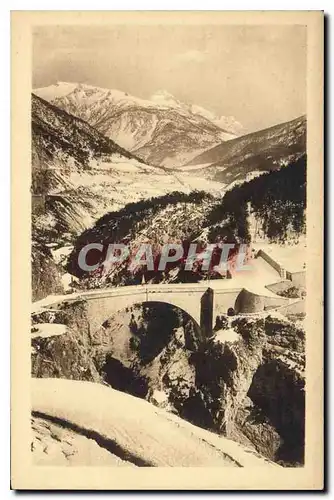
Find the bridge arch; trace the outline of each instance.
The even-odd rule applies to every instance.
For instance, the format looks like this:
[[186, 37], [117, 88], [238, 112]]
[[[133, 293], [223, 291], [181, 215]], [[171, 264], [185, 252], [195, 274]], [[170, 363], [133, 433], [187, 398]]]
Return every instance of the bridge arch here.
[[192, 292], [169, 289], [161, 291], [157, 290], [149, 290], [148, 288], [132, 287], [137, 289], [129, 291], [129, 287], [124, 287], [124, 290], [119, 290], [115, 293], [84, 294], [82, 298], [85, 303], [85, 307], [90, 325], [91, 332], [95, 331], [102, 325], [104, 321], [118, 312], [134, 306], [135, 304], [156, 303], [166, 303], [181, 310], [189, 316], [194, 321], [196, 325], [200, 326], [201, 322], [201, 311], [200, 300], [203, 294], [203, 290]]
[[[86, 300], [82, 301], [86, 315], [86, 319], [89, 326], [89, 333], [91, 338], [94, 343], [99, 344], [104, 335], [103, 328], [108, 328], [107, 321], [118, 313], [120, 313], [130, 308], [130, 310], [136, 306], [148, 307], [152, 310], [160, 304], [180, 312], [184, 319], [188, 320], [192, 323], [192, 327], [188, 324], [184, 330], [184, 339], [186, 348], [190, 350], [196, 350], [205, 337], [205, 332], [199, 321], [191, 315], [189, 311], [172, 301], [162, 300], [162, 297], [154, 297], [154, 299], [144, 300], [140, 301], [138, 295], [136, 300], [121, 302], [117, 300], [116, 304], [108, 302], [107, 300], [103, 303], [90, 300]], [[170, 323], [171, 331], [178, 327], [174, 325], [172, 318]], [[163, 327], [160, 331], [162, 335], [162, 339], [166, 337]], [[157, 316], [165, 314], [161, 310], [157, 312]], [[159, 331], [157, 330], [155, 336], [159, 338]], [[151, 318], [154, 322], [154, 312]], [[166, 323], [168, 320], [168, 314], [166, 314]], [[212, 310], [211, 312], [211, 322], [212, 320]], [[181, 326], [181, 322], [178, 326]]]
[[[147, 307], [152, 308], [158, 304], [162, 304], [174, 309], [174, 310], [179, 311], [185, 316], [189, 318], [192, 322], [196, 329], [200, 332], [201, 327], [197, 320], [190, 315], [186, 310], [170, 302], [159, 300], [148, 300], [150, 301], [136, 302], [131, 305], [124, 308], [119, 308], [115, 310], [106, 318], [104, 322], [113, 316], [118, 313], [137, 306], [142, 306], [143, 308]], [[103, 326], [103, 322], [102, 324], [99, 326]]]
[[170, 302], [165, 301], [157, 299], [158, 300], [152, 300], [136, 303], [135, 302], [134, 306], [152, 307], [156, 304], [163, 304], [170, 307], [175, 309], [175, 310], [179, 311], [184, 315], [185, 315], [193, 322], [196, 327], [200, 328], [200, 325], [198, 321], [193, 317], [192, 317], [190, 313], [181, 307]]
[[[190, 350], [196, 350], [199, 343], [203, 341], [204, 336], [201, 325], [186, 311], [178, 306], [165, 301], [146, 301], [148, 302], [136, 303], [133, 307], [140, 306], [142, 309], [142, 317], [140, 314], [139, 323], [135, 314], [133, 317], [133, 323], [135, 328], [131, 328], [129, 323], [131, 333], [136, 337], [139, 332], [138, 341], [141, 336], [137, 327], [144, 325], [144, 330], [148, 334], [149, 344], [155, 345], [157, 343], [153, 338], [161, 339], [162, 343], [158, 341], [160, 348], [157, 353], [161, 351], [171, 339], [177, 329], [183, 326], [183, 331], [185, 347]], [[145, 323], [140, 323], [142, 319]], [[147, 346], [151, 349], [151, 345]]]

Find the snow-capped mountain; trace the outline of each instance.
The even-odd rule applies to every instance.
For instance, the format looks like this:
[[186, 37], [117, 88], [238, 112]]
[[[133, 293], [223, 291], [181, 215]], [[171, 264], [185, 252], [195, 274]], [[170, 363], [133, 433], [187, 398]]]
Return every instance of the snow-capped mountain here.
[[212, 112], [202, 107], [195, 104], [185, 104], [178, 100], [171, 94], [165, 90], [159, 90], [150, 97], [151, 100], [162, 106], [169, 106], [172, 108], [178, 108], [190, 113], [200, 116], [210, 121], [226, 132], [232, 135], [237, 136], [243, 135], [245, 131], [244, 127], [232, 116], [227, 117], [225, 116], [217, 116]]
[[232, 117], [217, 117], [212, 113], [199, 106], [183, 103], [167, 92], [163, 90], [157, 92], [148, 100], [141, 99], [118, 90], [105, 89], [88, 85], [63, 82], [34, 90], [35, 94], [74, 115], [86, 121], [100, 132], [131, 152], [153, 165], [162, 165], [170, 167], [178, 167], [204, 151], [222, 142], [235, 138], [243, 132], [242, 126]]
[[220, 128], [224, 130], [228, 130], [230, 134], [236, 136], [240, 136], [244, 135], [245, 131], [244, 127], [232, 116], [222, 116], [218, 117], [213, 113], [200, 106], [196, 105], [191, 105], [191, 111], [192, 113], [203, 117], [207, 119], [212, 122]]

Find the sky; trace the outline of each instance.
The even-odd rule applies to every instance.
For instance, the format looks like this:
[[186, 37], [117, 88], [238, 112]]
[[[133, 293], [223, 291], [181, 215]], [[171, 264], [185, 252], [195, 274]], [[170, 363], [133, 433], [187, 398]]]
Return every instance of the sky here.
[[109, 26], [51, 26], [35, 28], [33, 39], [33, 88], [43, 87], [61, 81], [84, 83], [101, 87], [121, 90], [138, 97], [147, 99], [158, 90], [164, 89], [181, 101], [202, 106], [218, 115], [233, 116], [250, 132], [293, 119], [306, 113], [306, 27], [297, 25], [256, 26], [162, 25], [141, 26], [135, 25]]

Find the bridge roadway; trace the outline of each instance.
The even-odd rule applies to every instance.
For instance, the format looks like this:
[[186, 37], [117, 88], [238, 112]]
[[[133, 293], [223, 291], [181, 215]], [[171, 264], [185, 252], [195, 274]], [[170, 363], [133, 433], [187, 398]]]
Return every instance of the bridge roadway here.
[[74, 306], [79, 301], [84, 302], [91, 333], [97, 331], [105, 321], [117, 312], [137, 304], [149, 302], [164, 302], [179, 308], [187, 313], [201, 328], [203, 333], [207, 335], [211, 333], [216, 317], [227, 313], [229, 308], [233, 308], [236, 313], [257, 313], [269, 308], [276, 308], [287, 304], [289, 300], [272, 293], [267, 290], [265, 295], [256, 294], [241, 287], [232, 287], [232, 280], [214, 280], [197, 283], [181, 284], [136, 285], [92, 290], [58, 296], [50, 296], [33, 304], [33, 312], [41, 311], [47, 309], [58, 309], [65, 304]]

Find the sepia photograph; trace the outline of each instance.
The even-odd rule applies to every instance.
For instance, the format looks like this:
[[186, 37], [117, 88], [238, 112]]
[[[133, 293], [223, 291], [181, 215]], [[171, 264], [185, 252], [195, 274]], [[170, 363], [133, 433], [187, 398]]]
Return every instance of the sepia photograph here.
[[[175, 13], [132, 12], [116, 13], [17, 13], [13, 18], [14, 110], [14, 148], [13, 167], [19, 174], [12, 204], [20, 203], [20, 220], [13, 218], [14, 236], [26, 238], [26, 250], [20, 252], [25, 280], [17, 300], [26, 303], [13, 332], [12, 354], [14, 377], [13, 417], [20, 425], [14, 423], [12, 447], [15, 461], [17, 445], [26, 449], [22, 463], [13, 467], [18, 487], [49, 488], [159, 488], [158, 478], [150, 483], [148, 470], [140, 477], [135, 468], [187, 468], [166, 486], [175, 489], [202, 488], [191, 469], [212, 471], [205, 484], [206, 489], [270, 489], [269, 478], [273, 477], [273, 489], [322, 488], [322, 385], [315, 382], [323, 371], [321, 349], [314, 355], [314, 345], [322, 343], [322, 37], [323, 12], [285, 13]], [[29, 467], [39, 479], [23, 479], [23, 461], [26, 474]], [[19, 402], [19, 385], [25, 378], [25, 398]], [[20, 78], [26, 78], [27, 88], [19, 92]], [[228, 483], [242, 471], [243, 480]]]

